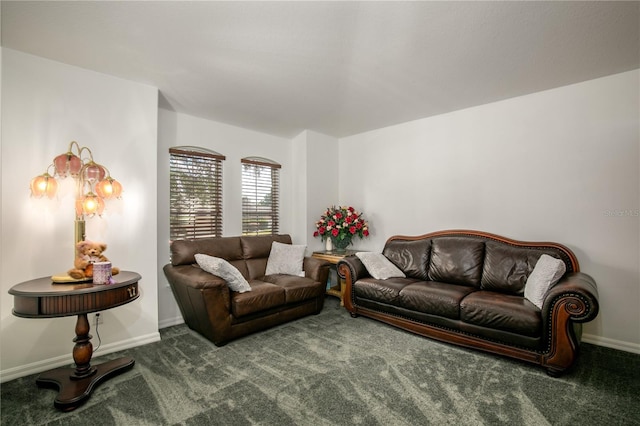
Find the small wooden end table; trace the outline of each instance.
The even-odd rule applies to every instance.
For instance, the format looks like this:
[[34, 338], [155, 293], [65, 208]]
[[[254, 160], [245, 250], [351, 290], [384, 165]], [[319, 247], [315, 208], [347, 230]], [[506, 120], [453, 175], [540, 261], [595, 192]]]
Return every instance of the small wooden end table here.
[[137, 272], [123, 271], [113, 277], [116, 283], [105, 285], [96, 285], [89, 283], [54, 284], [50, 277], [35, 279], [15, 285], [8, 292], [14, 296], [14, 305], [13, 314], [18, 317], [31, 318], [50, 318], [77, 315], [73, 353], [75, 368], [62, 367], [41, 373], [35, 382], [42, 387], [58, 386], [59, 392], [54, 402], [55, 407], [64, 411], [74, 410], [88, 399], [96, 386], [106, 379], [132, 368], [135, 362], [132, 357], [124, 357], [95, 366], [90, 365], [93, 350], [87, 314], [113, 308], [129, 303], [139, 297], [138, 284], [141, 277]]
[[[341, 251], [333, 250], [329, 251], [325, 250], [323, 251], [317, 251], [312, 253], [312, 257], [321, 259], [326, 260], [335, 265], [342, 259], [347, 256], [356, 254], [359, 250], [349, 250]], [[344, 306], [344, 282], [338, 275], [338, 283], [332, 286], [326, 290], [326, 294], [328, 294], [332, 296], [339, 297], [341, 306]]]

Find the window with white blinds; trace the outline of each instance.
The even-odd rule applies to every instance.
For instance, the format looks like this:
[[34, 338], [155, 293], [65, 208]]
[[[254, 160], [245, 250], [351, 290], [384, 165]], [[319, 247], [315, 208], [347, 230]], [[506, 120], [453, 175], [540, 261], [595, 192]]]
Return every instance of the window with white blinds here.
[[268, 159], [253, 157], [241, 159], [242, 169], [242, 235], [254, 235], [277, 234], [279, 230], [279, 172], [281, 165]]
[[169, 149], [170, 157], [170, 239], [197, 239], [222, 235], [222, 162], [226, 157], [213, 151], [195, 147], [177, 147]]

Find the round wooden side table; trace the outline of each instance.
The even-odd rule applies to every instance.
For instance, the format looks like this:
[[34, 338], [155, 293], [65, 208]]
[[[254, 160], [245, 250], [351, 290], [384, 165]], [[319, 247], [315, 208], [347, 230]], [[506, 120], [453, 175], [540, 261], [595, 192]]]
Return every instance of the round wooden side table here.
[[59, 392], [54, 401], [54, 407], [64, 411], [72, 411], [87, 400], [96, 386], [108, 378], [132, 368], [135, 362], [132, 357], [125, 357], [103, 363], [96, 366], [91, 365], [93, 350], [91, 342], [90, 327], [87, 314], [109, 309], [129, 303], [139, 297], [138, 282], [141, 278], [140, 274], [129, 271], [123, 271], [113, 277], [116, 283], [105, 285], [95, 285], [90, 282], [65, 284], [53, 283], [50, 277], [40, 278], [20, 283], [12, 287], [8, 293], [14, 296], [13, 314], [18, 317], [31, 318], [50, 318], [77, 315], [73, 353], [75, 368], [63, 367], [41, 373], [35, 383], [43, 387], [59, 387]]

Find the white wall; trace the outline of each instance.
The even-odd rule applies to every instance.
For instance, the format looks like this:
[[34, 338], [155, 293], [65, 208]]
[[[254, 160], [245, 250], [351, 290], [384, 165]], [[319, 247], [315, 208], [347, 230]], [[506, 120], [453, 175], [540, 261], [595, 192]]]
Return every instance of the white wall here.
[[87, 238], [108, 243], [107, 255], [116, 267], [141, 273], [140, 298], [132, 303], [103, 312], [104, 324], [99, 327], [103, 345], [93, 358], [106, 353], [159, 339], [158, 328], [156, 246], [156, 189], [157, 89], [2, 48], [2, 202], [0, 296], [1, 341], [0, 356], [2, 381], [72, 362], [75, 317], [51, 319], [25, 319], [12, 316], [13, 299], [7, 291], [19, 282], [63, 272], [72, 267], [74, 255], [73, 240], [73, 194], [61, 195], [58, 200], [34, 199], [29, 197], [29, 181], [44, 172], [55, 156], [66, 151], [72, 139], [91, 149], [96, 161], [107, 166], [113, 176], [124, 185], [123, 200], [109, 203], [103, 218], [87, 219]]
[[307, 245], [307, 251], [310, 255], [313, 251], [324, 250], [325, 244], [318, 238], [314, 238], [312, 233], [316, 230], [315, 223], [328, 206], [338, 204], [339, 146], [338, 139], [314, 131], [306, 130], [296, 137], [293, 142], [294, 162], [299, 171], [296, 182], [297, 188], [297, 214], [293, 222], [297, 224], [296, 231], [302, 244]]
[[308, 167], [307, 159], [308, 145], [308, 131], [304, 131], [292, 139], [291, 153], [292, 159], [292, 205], [296, 206], [295, 213], [292, 217], [291, 230], [291, 234], [297, 236], [297, 243], [307, 245], [308, 239], [305, 231], [307, 223], [306, 219], [308, 206], [307, 203]]
[[639, 74], [638, 70], [373, 131], [340, 140], [341, 158], [348, 159], [340, 162], [340, 202], [358, 205], [370, 221], [372, 236], [365, 244], [368, 249], [381, 250], [386, 239], [395, 234], [418, 235], [437, 230], [456, 228], [477, 229], [521, 240], [561, 242], [571, 248], [579, 259], [582, 271], [594, 277], [599, 287], [600, 313], [596, 320], [585, 325], [585, 341], [640, 353], [640, 232], [638, 212], [640, 206], [639, 143]]
[[292, 144], [291, 140], [166, 110], [160, 108], [158, 118], [158, 242], [157, 251], [160, 328], [183, 322], [182, 318], [162, 270], [163, 266], [169, 261], [169, 148], [175, 146], [197, 146], [210, 149], [227, 157], [223, 164], [223, 235], [228, 236], [240, 235], [242, 231], [241, 216], [241, 159], [250, 156], [256, 156], [268, 158], [282, 165], [280, 173], [281, 192], [280, 207], [281, 211], [280, 232], [291, 234], [295, 244], [300, 243], [292, 228], [293, 217], [297, 214], [293, 206], [294, 168], [292, 162]]

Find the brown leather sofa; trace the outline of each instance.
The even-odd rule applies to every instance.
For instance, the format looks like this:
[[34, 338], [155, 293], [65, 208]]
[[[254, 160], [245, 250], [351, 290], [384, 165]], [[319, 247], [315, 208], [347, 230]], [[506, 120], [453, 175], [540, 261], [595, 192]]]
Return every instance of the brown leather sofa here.
[[[345, 281], [344, 305], [353, 317], [360, 315], [372, 318], [424, 336], [470, 348], [478, 349], [542, 365], [551, 376], [560, 375], [573, 364], [577, 356], [581, 335], [581, 323], [595, 319], [599, 309], [596, 283], [590, 276], [580, 272], [577, 258], [568, 248], [556, 243], [538, 243], [518, 241], [479, 231], [453, 230], [436, 232], [416, 237], [393, 236], [386, 243], [382, 253], [407, 276], [377, 280], [371, 277], [358, 257], [349, 255], [338, 263], [339, 274]], [[566, 272], [558, 282], [547, 291], [540, 309], [524, 297], [525, 284], [537, 261], [543, 253], [562, 260], [566, 267]]]
[[[176, 240], [171, 245], [171, 263], [164, 266], [164, 271], [186, 324], [191, 328], [219, 346], [239, 337], [308, 315], [319, 313], [323, 308], [326, 282], [331, 264], [327, 261], [305, 256], [303, 263], [304, 277], [281, 274], [264, 276], [273, 241], [291, 245], [291, 237], [287, 235], [262, 236], [219, 237], [196, 240]], [[224, 280], [201, 269], [194, 258], [199, 253], [225, 259], [239, 270], [251, 287], [251, 291], [241, 293], [230, 290]]]

